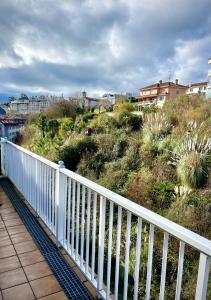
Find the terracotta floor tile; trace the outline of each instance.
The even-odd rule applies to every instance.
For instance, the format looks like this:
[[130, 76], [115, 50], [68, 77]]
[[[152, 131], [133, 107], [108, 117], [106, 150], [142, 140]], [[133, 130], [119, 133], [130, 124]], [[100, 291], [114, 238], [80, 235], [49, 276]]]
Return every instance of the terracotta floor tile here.
[[18, 219], [5, 220], [4, 222], [7, 228], [8, 227], [19, 225], [22, 225], [23, 224], [20, 218]]
[[9, 207], [11, 208], [0, 209], [0, 212], [2, 216], [5, 215], [15, 212], [15, 209], [13, 207]]
[[26, 284], [23, 284], [13, 287], [3, 290], [3, 294], [4, 300], [31, 300], [35, 299], [34, 296], [34, 295], [29, 284], [28, 283], [24, 283]]
[[9, 202], [4, 202], [1, 207], [1, 209], [4, 209], [12, 207], [12, 204]]
[[24, 270], [29, 281], [30, 281], [43, 277], [45, 277], [52, 274], [52, 272], [48, 265], [45, 261], [24, 267]]
[[2, 216], [3, 221], [4, 220], [19, 219], [20, 219], [19, 215], [15, 212], [8, 214]]
[[3, 237], [8, 236], [9, 238], [9, 236], [6, 229], [0, 229], [0, 239]]
[[9, 246], [0, 247], [0, 258], [4, 258], [16, 255], [15, 249], [14, 249], [13, 245], [9, 245]]
[[22, 266], [25, 266], [37, 263], [43, 261], [44, 259], [39, 250], [36, 250], [34, 251], [21, 254], [18, 255], [19, 258], [21, 262]]
[[32, 251], [35, 250], [37, 250], [37, 248], [34, 242], [32, 241], [25, 241], [27, 242], [17, 243], [19, 244], [14, 244], [15, 249], [17, 253], [18, 254], [19, 254]]
[[3, 236], [5, 237], [1, 237], [0, 240], [0, 247], [10, 245], [12, 244], [10, 239], [9, 236]]
[[20, 233], [13, 235], [10, 236], [11, 239], [14, 244], [19, 243], [26, 241], [32, 240], [32, 238], [28, 232], [22, 232], [24, 233]]
[[30, 283], [36, 297], [39, 298], [46, 296], [50, 294], [57, 293], [55, 292], [61, 291], [61, 288], [55, 277], [52, 275], [32, 281]]
[[40, 298], [39, 300], [66, 300], [68, 299], [63, 291], [50, 295]]
[[11, 270], [16, 269], [21, 267], [19, 260], [17, 256], [10, 256], [12, 257], [4, 258], [0, 259], [0, 273], [1, 273]]
[[22, 269], [23, 268], [18, 268], [20, 269], [17, 269], [6, 272], [0, 274], [0, 288], [3, 289], [4, 289], [17, 285], [27, 282], [26, 276], [25, 275]]
[[27, 232], [27, 230], [25, 226], [23, 225], [16, 225], [18, 226], [8, 227], [8, 231], [10, 235], [19, 233], [23, 232]]
[[5, 227], [4, 223], [1, 221], [0, 224], [0, 229], [4, 229]]

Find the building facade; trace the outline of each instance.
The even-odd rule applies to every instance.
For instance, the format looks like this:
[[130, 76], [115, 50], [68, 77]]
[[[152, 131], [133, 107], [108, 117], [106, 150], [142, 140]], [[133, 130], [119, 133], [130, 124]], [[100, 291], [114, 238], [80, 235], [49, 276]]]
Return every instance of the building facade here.
[[177, 79], [174, 84], [174, 82], [162, 82], [162, 80], [158, 81], [160, 82], [139, 89], [139, 96], [137, 97], [139, 110], [141, 110], [141, 106], [146, 106], [154, 104], [154, 105], [162, 107], [166, 100], [167, 101], [172, 100], [177, 96], [186, 93], [187, 87], [178, 83]]
[[12, 99], [10, 102], [10, 111], [14, 113], [19, 113], [24, 114], [40, 112], [45, 109], [47, 108], [54, 103], [59, 101], [63, 101], [64, 100], [63, 96], [59, 97], [55, 96], [32, 96], [31, 98], [25, 97], [21, 97], [18, 99]]
[[101, 99], [103, 101], [109, 101], [107, 102], [111, 104], [109, 105], [114, 105], [118, 103], [122, 103], [128, 101], [130, 101], [131, 96], [132, 98], [131, 94], [127, 93], [123, 94], [115, 94], [107, 93], [103, 95]]
[[13, 116], [0, 116], [0, 137], [5, 138], [5, 137], [10, 141], [15, 142], [17, 137], [17, 135], [25, 125], [26, 121], [25, 119], [20, 118]]
[[208, 77], [207, 90], [206, 97], [207, 99], [211, 99], [211, 58], [209, 58], [208, 61], [209, 66], [208, 75]]
[[198, 82], [200, 83], [195, 83], [189, 84], [189, 86], [186, 91], [186, 94], [191, 95], [201, 94], [201, 95], [205, 96], [207, 92], [207, 82]]

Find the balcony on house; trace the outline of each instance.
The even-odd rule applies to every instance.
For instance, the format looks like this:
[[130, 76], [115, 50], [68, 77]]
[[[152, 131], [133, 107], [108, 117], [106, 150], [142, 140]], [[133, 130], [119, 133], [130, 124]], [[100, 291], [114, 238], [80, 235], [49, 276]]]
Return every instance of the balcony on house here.
[[[166, 297], [167, 290], [171, 290], [174, 300], [183, 299], [184, 276], [193, 276], [194, 296], [196, 300], [210, 299], [208, 284], [210, 276], [211, 241], [123, 197], [65, 168], [62, 162], [54, 163], [2, 138], [1, 147], [1, 168], [4, 179], [1, 185], [29, 231], [41, 251], [47, 251], [44, 255], [47, 264], [50, 264], [53, 274], [60, 279], [59, 283], [67, 298], [74, 299], [90, 299], [95, 297], [87, 288], [88, 284], [94, 289], [98, 298], [105, 299], [171, 299]], [[76, 278], [80, 271], [85, 279], [81, 283], [85, 289], [75, 283], [73, 291], [67, 288], [73, 279], [68, 282], [68, 276], [63, 277], [68, 268], [64, 262], [64, 271], [61, 263], [60, 252], [75, 265]], [[190, 253], [194, 252], [198, 258], [198, 264], [193, 274], [187, 273], [186, 252]], [[49, 246], [47, 240], [38, 227], [38, 221], [44, 224], [55, 243]], [[177, 264], [174, 278], [169, 272], [169, 252], [174, 253]], [[155, 262], [157, 263], [156, 274], [159, 279], [159, 288], [153, 291], [155, 274]], [[76, 298], [76, 291], [81, 288], [81, 297]], [[20, 200], [16, 197], [14, 193], [20, 194]], [[0, 286], [4, 295], [5, 290]], [[15, 192], [10, 192], [13, 187]]]

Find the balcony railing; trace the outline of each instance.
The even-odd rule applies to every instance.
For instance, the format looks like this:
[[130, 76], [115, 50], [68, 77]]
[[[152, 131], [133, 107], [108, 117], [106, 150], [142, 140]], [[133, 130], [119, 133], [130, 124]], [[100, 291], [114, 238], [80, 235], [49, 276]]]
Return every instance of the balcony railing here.
[[[178, 260], [177, 273], [175, 280], [175, 300], [182, 299], [183, 276], [186, 247], [195, 249], [199, 255], [199, 262], [197, 280], [195, 288], [195, 299], [200, 300], [206, 299], [210, 266], [211, 248], [211, 241], [206, 239], [163, 217], [101, 186], [65, 168], [61, 161], [58, 165], [2, 138], [1, 147], [1, 166], [3, 174], [9, 178], [39, 216], [45, 223], [56, 237], [58, 245], [64, 248], [90, 282], [98, 291], [99, 297], [110, 300], [111, 296], [115, 299], [128, 299], [128, 288], [131, 283], [128, 279], [130, 271], [131, 241], [132, 231], [135, 227], [135, 244], [133, 272], [132, 298], [137, 300], [140, 287], [140, 272], [142, 261], [142, 254], [143, 244], [147, 244], [146, 280], [144, 289], [145, 299], [150, 299], [155, 247], [155, 237], [158, 231], [163, 235], [159, 236], [159, 242], [162, 247], [161, 255], [162, 259], [160, 274], [160, 285], [157, 298], [161, 300], [165, 298], [165, 289], [167, 285], [167, 276], [168, 254], [171, 240], [176, 240], [179, 244], [177, 256]], [[120, 267], [122, 256], [124, 260], [124, 279], [120, 282]], [[123, 287], [120, 294], [120, 283]], [[144, 234], [148, 227], [148, 235]], [[123, 237], [123, 227], [125, 232]], [[163, 236], [163, 241], [160, 237]]]

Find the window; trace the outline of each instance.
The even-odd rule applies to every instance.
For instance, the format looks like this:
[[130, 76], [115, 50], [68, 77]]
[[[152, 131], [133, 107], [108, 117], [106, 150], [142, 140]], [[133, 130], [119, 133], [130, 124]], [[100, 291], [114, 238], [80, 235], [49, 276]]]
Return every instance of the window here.
[[177, 95], [180, 93], [178, 89], [176, 92]]

